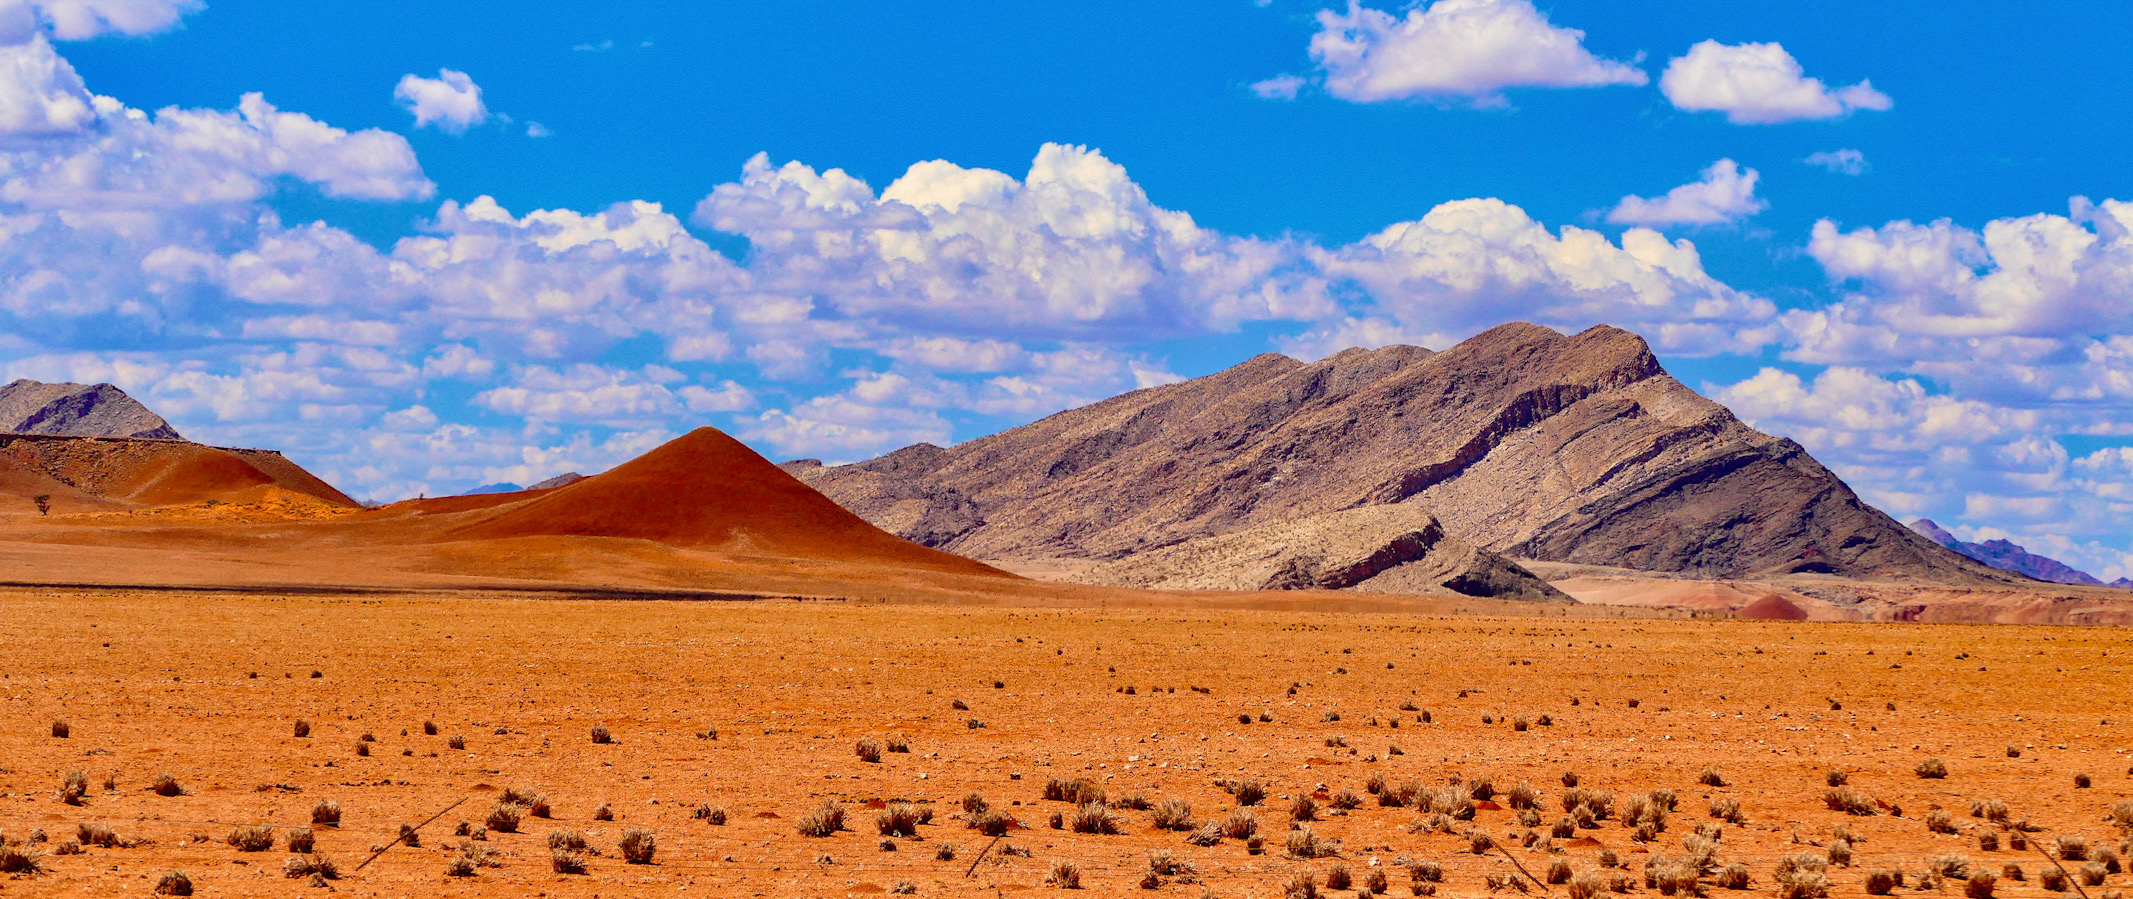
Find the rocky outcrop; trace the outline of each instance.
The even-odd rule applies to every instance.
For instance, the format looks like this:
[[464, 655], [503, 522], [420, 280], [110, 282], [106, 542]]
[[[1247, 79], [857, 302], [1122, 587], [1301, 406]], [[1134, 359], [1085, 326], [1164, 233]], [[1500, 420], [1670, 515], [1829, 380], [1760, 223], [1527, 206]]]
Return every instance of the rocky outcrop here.
[[1415, 504], [1394, 504], [1351, 509], [1269, 524], [1140, 553], [1090, 569], [1079, 578], [1085, 582], [1154, 589], [1259, 590], [1322, 589], [1390, 593], [1446, 593], [1529, 601], [1570, 602], [1570, 598], [1511, 561], [1447, 534], [1435, 516]]
[[1524, 558], [1722, 577], [1772, 573], [1816, 573], [1953, 583], [2008, 582], [2010, 576], [1941, 548], [1866, 505], [1844, 483], [1792, 442], [1760, 433], [1666, 374], [1640, 337], [1604, 326], [1570, 336], [1517, 322], [1490, 330], [1443, 352], [1400, 346], [1347, 352], [1310, 364], [1270, 353], [1207, 377], [1135, 392], [950, 448], [918, 446], [846, 467], [792, 464], [788, 470], [867, 519], [910, 539], [978, 558], [1118, 559], [1191, 541], [1349, 509], [1399, 503], [1432, 511], [1447, 533], [1494, 552]]
[[182, 439], [177, 431], [163, 419], [111, 384], [45, 383], [23, 379], [0, 386], [0, 432], [85, 437], [130, 437], [156, 439]]
[[1907, 527], [1938, 544], [1970, 558], [2002, 570], [2047, 582], [2088, 586], [2107, 586], [2100, 579], [2049, 557], [2031, 553], [2024, 547], [2004, 539], [1987, 540], [1981, 543], [1962, 541], [1930, 519], [1921, 518], [1910, 523]]

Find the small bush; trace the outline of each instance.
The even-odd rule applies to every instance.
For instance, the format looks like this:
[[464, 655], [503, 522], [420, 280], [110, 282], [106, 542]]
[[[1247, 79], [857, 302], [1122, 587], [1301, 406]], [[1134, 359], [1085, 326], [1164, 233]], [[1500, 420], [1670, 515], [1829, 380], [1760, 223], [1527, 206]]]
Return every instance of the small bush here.
[[1995, 823], [2004, 823], [2008, 821], [2011, 815], [2011, 811], [2007, 803], [1998, 799], [1991, 799], [1978, 804], [1977, 811], [1978, 816]]
[[62, 802], [69, 805], [80, 805], [88, 789], [88, 780], [86, 774], [79, 770], [71, 770], [64, 775], [59, 797]]
[[307, 738], [310, 736], [311, 726], [307, 720], [299, 718], [295, 721], [293, 727], [293, 733], [296, 738]]
[[62, 719], [56, 719], [51, 724], [51, 736], [60, 739], [65, 739], [70, 738], [71, 730], [68, 722]]
[[584, 855], [561, 848], [551, 849], [551, 866], [553, 871], [558, 874], [573, 875], [582, 875], [587, 873], [587, 861]]
[[915, 837], [922, 816], [918, 806], [906, 803], [893, 803], [881, 810], [876, 817], [877, 830], [882, 837]]
[[845, 809], [832, 801], [825, 801], [819, 807], [802, 818], [796, 827], [801, 835], [815, 837], [827, 837], [844, 828]]
[[1056, 859], [1051, 862], [1045, 883], [1059, 889], [1081, 889], [1081, 873], [1078, 864], [1070, 860]]
[[1873, 801], [1864, 795], [1847, 787], [1835, 787], [1824, 791], [1824, 802], [1830, 810], [1843, 812], [1857, 816], [1870, 816], [1875, 814], [1877, 809]]
[[596, 744], [609, 744], [613, 742], [612, 733], [605, 724], [597, 724], [592, 727], [590, 734], [592, 742]]
[[603, 802], [593, 811], [593, 818], [597, 821], [610, 822], [614, 820], [614, 814], [610, 803]]
[[466, 746], [466, 739], [464, 735], [454, 735], [447, 740], [448, 748], [454, 750], [465, 750]]
[[1849, 841], [1838, 839], [1830, 843], [1827, 853], [1830, 864], [1842, 867], [1850, 867], [1853, 859], [1853, 848]]
[[0, 844], [0, 873], [20, 875], [24, 874], [33, 875], [43, 873], [44, 867], [40, 856], [25, 846]]
[[1997, 832], [1987, 831], [1979, 832], [1978, 839], [1980, 851], [1989, 852], [1997, 851], [1999, 847], [1999, 838]]
[[1091, 834], [1120, 834], [1120, 820], [1109, 808], [1100, 802], [1092, 802], [1076, 807], [1071, 817], [1071, 830], [1076, 833]]
[[186, 791], [173, 775], [166, 772], [159, 772], [152, 781], [152, 790], [156, 795], [170, 797], [184, 795]]
[[1891, 870], [1882, 869], [1869, 872], [1864, 879], [1864, 889], [1869, 895], [1883, 896], [1888, 895], [1895, 889], [1899, 882], [1897, 874]]
[[966, 817], [966, 826], [986, 836], [1001, 837], [1019, 825], [1013, 817], [999, 810], [989, 810], [972, 814]]
[[1605, 881], [1595, 874], [1589, 872], [1578, 875], [1568, 883], [1568, 894], [1571, 899], [1594, 899], [1607, 889]]
[[1478, 855], [1486, 853], [1495, 846], [1494, 840], [1487, 834], [1479, 830], [1472, 830], [1465, 835], [1472, 853]]
[[1193, 829], [1186, 839], [1188, 844], [1201, 847], [1211, 847], [1219, 844], [1224, 836], [1221, 823], [1217, 821], [1208, 821]]
[[1777, 865], [1774, 873], [1779, 899], [1822, 899], [1828, 895], [1829, 885], [1826, 875], [1826, 863], [1822, 858], [1806, 853], [1793, 853], [1784, 857]]
[[484, 825], [487, 830], [503, 833], [517, 833], [521, 820], [520, 806], [510, 802], [500, 801], [491, 808], [485, 819]]
[[1967, 857], [1958, 853], [1948, 853], [1931, 859], [1928, 863], [1928, 868], [1933, 874], [1950, 879], [1962, 879], [1968, 877], [1970, 861]]
[[908, 739], [901, 735], [892, 735], [885, 738], [884, 743], [885, 750], [890, 753], [910, 754], [911, 750]]
[[1507, 805], [1511, 808], [1517, 810], [1538, 809], [1540, 805], [1538, 791], [1529, 784], [1524, 782], [1520, 782], [1511, 788], [1506, 794]]
[[339, 870], [336, 861], [329, 856], [322, 854], [286, 856], [283, 867], [283, 873], [286, 878], [293, 879], [305, 877], [313, 877], [319, 880], [328, 880], [339, 879]]
[[1180, 831], [1188, 831], [1193, 829], [1195, 825], [1190, 804], [1182, 800], [1166, 799], [1156, 805], [1151, 816], [1153, 825], [1163, 830]]
[[1248, 809], [1239, 808], [1233, 811], [1223, 818], [1220, 824], [1220, 831], [1223, 836], [1233, 839], [1248, 839], [1257, 832], [1257, 816]]
[[1052, 777], [1046, 783], [1042, 797], [1047, 800], [1066, 802], [1077, 806], [1092, 803], [1102, 803], [1106, 801], [1106, 792], [1101, 786], [1091, 782], [1077, 779], [1071, 780], [1061, 780]]
[[937, 860], [945, 862], [949, 861], [953, 861], [957, 858], [958, 850], [957, 846], [951, 843], [939, 843], [936, 848], [935, 856]]
[[2085, 773], [2076, 773], [2073, 778], [2076, 789], [2086, 789], [2090, 788], [2092, 782], [2090, 776]]
[[2081, 883], [2088, 886], [2097, 886], [2103, 884], [2108, 873], [2103, 865], [2092, 862], [2083, 865], [2076, 873]]
[[1944, 762], [1936, 756], [1923, 761], [1916, 767], [1915, 771], [1918, 777], [1926, 779], [1944, 779], [1947, 775], [1947, 768]]
[[1948, 834], [1953, 834], [1957, 832], [1952, 816], [1944, 809], [1933, 809], [1926, 814], [1924, 822], [1929, 832]]
[[119, 841], [115, 831], [107, 825], [82, 822], [77, 825], [77, 841], [83, 846], [111, 847], [116, 846]]
[[2055, 893], [2066, 892], [2068, 888], [2068, 880], [2066, 874], [2056, 867], [2041, 869], [2038, 881], [2039, 885], [2046, 891]]
[[256, 852], [270, 850], [275, 844], [275, 834], [272, 827], [261, 825], [236, 828], [225, 838], [225, 842], [243, 852]]
[[1728, 865], [1716, 873], [1713, 880], [1714, 884], [1724, 889], [1735, 890], [1747, 890], [1751, 884], [1750, 872], [1746, 865], [1737, 863]]
[[161, 875], [158, 879], [153, 889], [153, 895], [190, 896], [193, 892], [192, 883], [187, 875], [181, 871], [172, 870]]
[[315, 837], [315, 832], [311, 827], [291, 828], [287, 833], [285, 843], [289, 853], [308, 854], [314, 851]]
[[1256, 806], [1265, 799], [1266, 792], [1263, 786], [1257, 781], [1248, 779], [1234, 785], [1231, 791], [1240, 806]]
[[854, 749], [855, 753], [863, 762], [872, 763], [879, 763], [882, 756], [882, 749], [879, 743], [870, 738], [864, 738], [856, 742]]
[[360, 757], [369, 757], [371, 754], [371, 748], [369, 743], [359, 742], [355, 746], [355, 753]]
[[1309, 826], [1301, 826], [1288, 832], [1285, 841], [1285, 852], [1290, 858], [1305, 859], [1317, 858], [1320, 846], [1315, 834]]
[[422, 726], [422, 730], [425, 735], [434, 736], [439, 733], [439, 726], [432, 720], [425, 720]]
[[2060, 859], [2068, 861], [2082, 861], [2088, 859], [2088, 844], [2086, 838], [2075, 836], [2063, 836], [2058, 838], [2056, 845], [2057, 854]]
[[656, 850], [656, 839], [653, 831], [643, 828], [632, 828], [625, 831], [619, 842], [619, 846], [626, 864], [645, 865], [651, 864]]
[[2022, 868], [2018, 864], [2009, 863], [2003, 865], [2001, 871], [2001, 878], [2018, 882], [2026, 881], [2026, 876]]
[[1566, 860], [1558, 858], [1550, 862], [1545, 873], [1546, 882], [1550, 885], [1559, 885], [1569, 883], [1573, 876], [1572, 868]]
[[1325, 886], [1330, 890], [1349, 890], [1353, 884], [1353, 875], [1346, 864], [1336, 863], [1328, 869], [1325, 882]]
[[1290, 817], [1292, 821], [1305, 822], [1317, 820], [1317, 803], [1310, 794], [1298, 794], [1290, 804]]
[[1729, 785], [1718, 770], [1713, 767], [1705, 767], [1699, 777], [1699, 783], [1706, 786], [1715, 787], [1725, 787]]
[[1712, 799], [1708, 805], [1708, 810], [1711, 817], [1731, 823], [1743, 823], [1743, 817], [1738, 800], [1730, 798]]

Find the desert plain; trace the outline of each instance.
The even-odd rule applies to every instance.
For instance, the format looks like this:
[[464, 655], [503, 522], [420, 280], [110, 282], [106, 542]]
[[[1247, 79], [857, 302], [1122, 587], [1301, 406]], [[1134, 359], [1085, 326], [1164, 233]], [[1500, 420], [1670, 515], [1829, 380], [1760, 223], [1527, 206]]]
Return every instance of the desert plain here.
[[[0, 896], [148, 896], [165, 872], [183, 870], [199, 896], [520, 896], [995, 896], [1045, 894], [1056, 863], [1078, 867], [1080, 895], [1280, 896], [1300, 873], [1366, 888], [1382, 872], [1388, 895], [1412, 895], [1412, 862], [1440, 865], [1439, 897], [1511, 892], [1520, 866], [1543, 882], [1556, 860], [1648, 896], [1646, 861], [1679, 857], [1700, 826], [1717, 825], [1714, 866], [1746, 865], [1747, 893], [1702, 881], [1710, 895], [1771, 895], [1787, 855], [1826, 857], [1845, 827], [1853, 857], [1826, 870], [1833, 896], [1864, 896], [1868, 871], [1904, 871], [1904, 894], [1963, 895], [1962, 879], [1919, 880], [1951, 852], [1998, 876], [1997, 897], [2111, 896], [2133, 878], [2107, 873], [2051, 890], [2042, 884], [2060, 837], [2127, 857], [2111, 808], [2133, 794], [2132, 642], [2121, 628], [1672, 619], [1625, 609], [1504, 603], [1523, 614], [1451, 616], [1421, 605], [1357, 611], [1183, 608], [1105, 602], [1078, 609], [841, 600], [633, 601], [500, 591], [401, 590], [247, 591], [11, 588], [0, 593], [0, 830], [44, 870], [0, 877]], [[1193, 846], [1187, 830], [1158, 830], [1138, 800], [1189, 802], [1191, 823], [1225, 819], [1241, 806], [1226, 785], [1260, 783], [1256, 852], [1241, 838]], [[543, 794], [551, 811], [479, 841], [495, 864], [458, 877], [446, 870], [506, 791]], [[1488, 779], [1493, 795], [1466, 821], [1380, 803], [1372, 778], [1433, 792]], [[284, 877], [288, 839], [327, 800], [342, 807], [338, 826], [313, 828], [315, 847], [339, 868], [333, 881]], [[1119, 834], [1073, 833], [1074, 805], [1043, 799], [1055, 779], [1101, 788]], [[1614, 814], [1556, 839], [1567, 773], [1611, 796]], [[1661, 789], [1677, 798], [1656, 835], [1625, 824], [1633, 797]], [[931, 806], [931, 822], [885, 842], [876, 820], [896, 802]], [[965, 826], [971, 793], [1020, 824], [996, 840]], [[549, 843], [555, 831], [583, 834], [586, 873], [555, 872]], [[1825, 804], [1832, 769], [1877, 807], [1853, 816]], [[814, 838], [798, 825], [826, 802], [845, 808], [844, 830]], [[656, 835], [651, 864], [626, 863], [617, 843], [633, 827]], [[1509, 795], [1521, 783], [1537, 792], [1537, 837], [1530, 844]], [[109, 826], [119, 843], [58, 854], [84, 824]], [[272, 849], [241, 852], [227, 838], [257, 824], [275, 829]], [[1309, 827], [1322, 857], [1293, 858], [1290, 833]], [[1146, 885], [1152, 849], [1183, 865]], [[864, 761], [854, 748], [866, 740], [909, 748]], [[59, 795], [70, 771], [89, 781], [77, 806]], [[1972, 816], [1973, 802], [2005, 801], [2005, 822]], [[1315, 797], [1314, 821], [1291, 821], [1300, 796]], [[1530, 894], [1567, 895], [1568, 886], [1522, 882]], [[164, 773], [184, 790], [164, 797], [150, 787]], [[1725, 800], [1739, 803], [1735, 822], [1711, 817]], [[1943, 760], [1945, 778], [1918, 775], [1927, 759]], [[701, 806], [724, 810], [723, 825], [697, 817]], [[1929, 830], [1938, 810], [1954, 833]], [[1473, 852], [1477, 832], [1500, 847]]]

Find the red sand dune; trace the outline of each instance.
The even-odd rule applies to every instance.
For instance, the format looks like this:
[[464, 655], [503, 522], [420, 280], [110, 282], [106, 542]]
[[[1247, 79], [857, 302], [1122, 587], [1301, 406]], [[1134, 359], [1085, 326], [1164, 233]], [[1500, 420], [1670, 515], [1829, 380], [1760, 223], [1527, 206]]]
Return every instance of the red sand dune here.
[[800, 482], [740, 442], [715, 429], [704, 426], [612, 470], [557, 489], [531, 494], [506, 494], [512, 498], [533, 496], [443, 535], [450, 540], [478, 540], [550, 535], [632, 538], [685, 547], [713, 547], [746, 553], [894, 564], [978, 574], [1007, 575], [981, 563], [914, 544], [884, 532]]
[[1773, 593], [1767, 594], [1740, 608], [1737, 613], [1739, 618], [1753, 620], [1775, 620], [1801, 621], [1809, 619], [1809, 614], [1798, 606], [1783, 597]]

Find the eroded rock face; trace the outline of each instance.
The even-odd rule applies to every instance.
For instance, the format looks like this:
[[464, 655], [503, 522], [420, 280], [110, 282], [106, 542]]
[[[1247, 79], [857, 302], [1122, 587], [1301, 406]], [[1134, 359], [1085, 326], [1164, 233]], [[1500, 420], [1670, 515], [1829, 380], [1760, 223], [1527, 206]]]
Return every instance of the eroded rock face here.
[[67, 436], [183, 439], [165, 420], [111, 384], [46, 383], [22, 379], [0, 386], [0, 432]]
[[1666, 374], [1640, 337], [1606, 326], [1567, 336], [1537, 325], [1501, 325], [1441, 353], [1414, 347], [1350, 350], [1311, 365], [1269, 353], [1208, 377], [1131, 393], [948, 449], [921, 445], [853, 466], [809, 467], [793, 473], [860, 515], [909, 538], [973, 557], [1116, 559], [1190, 541], [1350, 509], [1399, 503], [1428, 509], [1450, 535], [1507, 556], [1715, 576], [1800, 572], [1955, 583], [2005, 582], [2009, 576], [1944, 549], [1874, 510], [1794, 443], [1760, 433]]
[[1230, 590], [1351, 589], [1367, 592], [1404, 593], [1443, 593], [1531, 601], [1571, 602], [1570, 598], [1511, 561], [1447, 534], [1435, 516], [1416, 504], [1395, 504], [1344, 510], [1270, 524], [1139, 553], [1090, 569], [1080, 579], [1087, 582], [1140, 588]]

